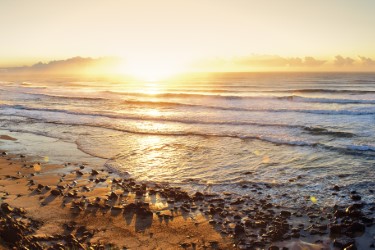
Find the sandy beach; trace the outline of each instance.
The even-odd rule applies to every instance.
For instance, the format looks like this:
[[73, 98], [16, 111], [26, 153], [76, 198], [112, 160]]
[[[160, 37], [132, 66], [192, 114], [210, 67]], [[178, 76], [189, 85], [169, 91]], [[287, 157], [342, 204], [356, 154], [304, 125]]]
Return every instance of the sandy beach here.
[[[2, 228], [3, 247], [14, 247], [18, 249], [25, 247], [29, 249], [44, 249], [50, 247], [54, 249], [64, 248], [87, 249], [91, 247], [97, 249], [113, 247], [117, 249], [174, 249], [185, 246], [189, 246], [198, 249], [213, 246], [225, 249], [231, 249], [232, 243], [226, 241], [212, 228], [204, 217], [194, 212], [183, 213], [177, 209], [172, 209], [173, 205], [154, 192], [150, 194], [151, 188], [146, 191], [145, 187], [139, 186], [130, 179], [125, 181], [117, 176], [106, 171], [93, 170], [85, 166], [68, 164], [64, 166], [39, 164], [23, 156], [7, 155], [3, 153], [0, 163], [0, 190], [2, 198], [2, 223], [6, 220], [19, 225], [12, 228]], [[120, 188], [120, 182], [130, 188]], [[161, 190], [161, 187], [155, 189]]]
[[[1, 226], [2, 248], [29, 249], [209, 249], [364, 249], [374, 246], [373, 206], [368, 206], [360, 202], [361, 195], [352, 193], [353, 205], [348, 207], [320, 208], [312, 204], [298, 210], [287, 210], [272, 203], [272, 196], [268, 200], [258, 199], [256, 194], [240, 198], [228, 193], [224, 199], [216, 194], [202, 193], [189, 194], [181, 189], [164, 184], [142, 183], [128, 177], [120, 176], [105, 169], [96, 169], [80, 164], [67, 162], [64, 166], [42, 163], [27, 155], [14, 155], [1, 151], [0, 166]], [[2, 134], [1, 140], [14, 140], [16, 139]], [[340, 187], [334, 186], [333, 191], [340, 192]]]

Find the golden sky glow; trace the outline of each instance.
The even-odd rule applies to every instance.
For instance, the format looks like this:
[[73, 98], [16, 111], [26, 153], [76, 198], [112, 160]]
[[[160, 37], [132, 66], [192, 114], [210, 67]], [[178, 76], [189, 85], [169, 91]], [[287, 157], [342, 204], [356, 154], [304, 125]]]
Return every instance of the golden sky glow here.
[[[237, 65], [242, 57], [270, 55], [283, 58], [301, 58], [304, 63], [305, 57], [313, 57], [317, 60], [330, 60], [329, 64], [334, 64], [335, 56], [340, 55], [344, 58], [349, 57], [362, 62], [358, 56], [375, 59], [375, 34], [374, 30], [375, 18], [375, 0], [316, 0], [312, 1], [298, 0], [266, 0], [262, 1], [242, 0], [204, 0], [200, 1], [188, 0], [131, 1], [123, 0], [94, 1], [90, 0], [64, 1], [36, 0], [0, 0], [0, 29], [1, 33], [0, 54], [0, 66], [8, 66], [60, 59], [64, 59], [76, 56], [91, 57], [113, 56], [125, 58], [124, 71], [141, 72], [148, 71], [151, 77], [166, 74], [170, 71], [177, 72], [189, 67], [206, 64], [207, 68], [215, 68], [212, 63], [207, 67], [207, 61], [224, 60], [227, 67], [219, 63], [220, 67], [228, 69], [228, 63], [233, 68], [242, 68]], [[289, 64], [284, 62], [282, 67]]]

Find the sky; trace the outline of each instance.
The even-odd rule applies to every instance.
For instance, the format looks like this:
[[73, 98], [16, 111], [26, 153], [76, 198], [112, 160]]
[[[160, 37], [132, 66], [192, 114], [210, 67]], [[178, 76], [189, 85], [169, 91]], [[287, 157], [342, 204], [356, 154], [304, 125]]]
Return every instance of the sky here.
[[154, 0], [150, 1], [106, 0], [68, 0], [64, 1], [50, 0], [0, 0], [0, 66], [10, 66], [34, 63], [40, 61], [59, 60], [77, 56], [88, 57], [98, 57], [111, 56], [125, 58], [127, 66], [135, 68], [149, 67], [160, 68], [185, 66], [213, 68], [246, 68], [246, 62], [250, 61], [255, 65], [261, 57], [261, 65], [269, 67], [264, 58], [282, 58], [281, 66], [290, 65], [288, 60], [302, 60], [303, 67], [306, 58], [324, 61], [326, 65], [340, 66], [336, 61], [338, 55], [344, 58], [343, 65], [362, 64], [372, 65], [375, 54], [375, 1], [371, 0], [257, 0]]

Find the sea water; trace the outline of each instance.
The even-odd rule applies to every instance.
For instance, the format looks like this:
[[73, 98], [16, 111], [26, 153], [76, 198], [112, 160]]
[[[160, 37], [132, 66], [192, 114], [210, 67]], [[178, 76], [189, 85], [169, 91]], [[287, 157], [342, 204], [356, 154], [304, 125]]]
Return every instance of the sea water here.
[[[240, 195], [254, 194], [253, 186], [262, 186], [265, 190], [258, 195], [265, 195], [273, 192], [285, 204], [294, 203], [313, 195], [321, 205], [345, 202], [346, 197], [331, 195], [333, 185], [338, 185], [347, 191], [355, 190], [363, 194], [366, 202], [374, 202], [374, 195], [369, 191], [375, 188], [375, 74], [353, 73], [223, 73], [219, 74], [196, 74], [155, 82], [132, 80], [66, 77], [3, 77], [0, 81], [0, 128], [6, 133], [20, 136], [19, 145], [29, 153], [41, 156], [48, 155], [51, 161], [69, 158], [65, 161], [80, 162], [84, 161], [104, 166], [142, 181], [165, 182], [192, 190], [215, 192], [231, 192]], [[80, 153], [67, 153], [65, 148], [69, 144], [78, 149]], [[3, 142], [0, 147], [16, 149], [12, 142]]]

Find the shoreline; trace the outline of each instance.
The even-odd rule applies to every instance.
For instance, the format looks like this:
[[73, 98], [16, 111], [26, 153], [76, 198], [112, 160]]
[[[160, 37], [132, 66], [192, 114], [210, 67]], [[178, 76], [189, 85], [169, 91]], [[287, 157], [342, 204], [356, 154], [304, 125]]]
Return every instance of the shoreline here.
[[[65, 246], [86, 249], [90, 247], [94, 249], [108, 248], [129, 249], [267, 249], [273, 247], [293, 249], [339, 249], [353, 245], [351, 249], [367, 249], [374, 245], [375, 228], [374, 223], [375, 204], [362, 204], [360, 194], [351, 193], [353, 204], [347, 207], [319, 207], [312, 203], [302, 208], [286, 209], [272, 202], [273, 197], [258, 198], [256, 194], [240, 197], [227, 193], [224, 198], [216, 194], [196, 192], [193, 196], [179, 188], [150, 182], [146, 184], [130, 178], [121, 177], [107, 169], [99, 169], [75, 163], [61, 165], [35, 162], [35, 158], [22, 155], [13, 155], [0, 151], [0, 192], [2, 196], [1, 213], [3, 239], [9, 248], [25, 246], [34, 249], [64, 249]], [[340, 187], [334, 186], [332, 191], [340, 193]], [[17, 237], [5, 237], [10, 235]]]

